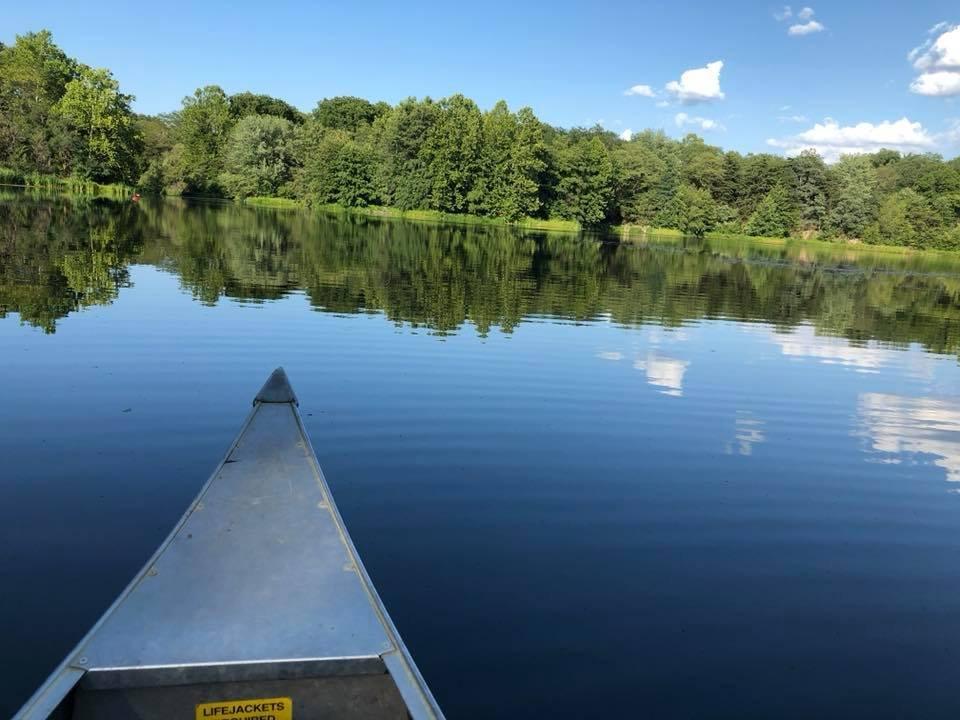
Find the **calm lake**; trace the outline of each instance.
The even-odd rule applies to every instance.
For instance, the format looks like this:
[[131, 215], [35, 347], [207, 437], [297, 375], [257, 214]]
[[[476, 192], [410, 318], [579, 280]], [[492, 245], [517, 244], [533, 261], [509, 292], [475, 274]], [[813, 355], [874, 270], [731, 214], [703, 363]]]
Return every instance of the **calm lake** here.
[[960, 646], [960, 260], [702, 241], [617, 242], [489, 227], [417, 224], [182, 201], [128, 202], [41, 197], [0, 191], [0, 357], [4, 371], [0, 411], [0, 716], [13, 712], [105, 609], [161, 541], [222, 456], [269, 371], [283, 364], [297, 390], [308, 431], [354, 541], [398, 628], [448, 717], [860, 718], [957, 717], [956, 679]]

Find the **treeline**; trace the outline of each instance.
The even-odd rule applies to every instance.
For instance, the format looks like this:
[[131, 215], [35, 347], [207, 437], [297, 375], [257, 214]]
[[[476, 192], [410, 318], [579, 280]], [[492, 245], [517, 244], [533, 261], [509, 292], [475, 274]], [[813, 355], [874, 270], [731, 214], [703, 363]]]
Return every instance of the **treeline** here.
[[136, 184], [143, 192], [233, 197], [268, 196], [295, 198], [310, 204], [378, 205], [517, 220], [526, 217], [574, 220], [585, 226], [620, 224], [673, 228], [695, 236], [711, 231], [767, 236], [795, 235], [857, 239], [870, 243], [960, 249], [960, 160], [883, 150], [869, 155], [848, 156], [829, 166], [812, 150], [796, 157], [726, 152], [691, 134], [677, 141], [656, 130], [635, 134], [628, 142], [600, 127], [564, 130], [542, 123], [528, 107], [513, 112], [502, 101], [486, 112], [461, 94], [440, 100], [410, 98], [394, 106], [351, 97], [324, 99], [306, 115], [280, 99], [249, 93], [229, 95], [217, 86], [207, 86], [186, 97], [178, 111], [155, 117], [137, 116], [108, 70], [94, 70], [66, 56], [44, 31], [17, 37], [14, 45], [0, 48], [0, 163], [8, 177], [36, 173]]

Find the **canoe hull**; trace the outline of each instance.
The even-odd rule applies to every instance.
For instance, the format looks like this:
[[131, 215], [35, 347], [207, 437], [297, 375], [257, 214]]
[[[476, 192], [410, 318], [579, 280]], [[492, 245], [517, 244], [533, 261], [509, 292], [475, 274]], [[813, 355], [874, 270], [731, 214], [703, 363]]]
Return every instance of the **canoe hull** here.
[[381, 602], [346, 530], [302, 424], [294, 394], [282, 369], [277, 369], [257, 396], [251, 413], [225, 457], [162, 546], [84, 640], [21, 711], [16, 718], [134, 718], [189, 717], [206, 703], [238, 701], [238, 706], [267, 707], [263, 698], [289, 698], [294, 717], [439, 718], [441, 713]]

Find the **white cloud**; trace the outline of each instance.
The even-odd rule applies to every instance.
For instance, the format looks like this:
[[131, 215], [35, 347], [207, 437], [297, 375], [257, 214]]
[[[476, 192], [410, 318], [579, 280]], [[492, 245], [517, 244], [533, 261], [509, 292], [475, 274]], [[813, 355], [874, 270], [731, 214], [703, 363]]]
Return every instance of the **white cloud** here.
[[710, 62], [704, 67], [687, 70], [682, 73], [679, 81], [671, 81], [665, 86], [667, 91], [684, 103], [696, 103], [723, 99], [725, 95], [720, 88], [720, 73], [724, 65], [723, 61]]
[[619, 138], [623, 140], [629, 142], [632, 138], [633, 132], [629, 127], [619, 134]]
[[848, 126], [840, 126], [835, 120], [827, 119], [805, 131], [787, 139], [768, 139], [769, 145], [783, 149], [788, 156], [795, 156], [805, 149], [814, 149], [829, 162], [836, 161], [841, 155], [867, 153], [885, 148], [908, 152], [929, 151], [936, 147], [936, 139], [918, 122], [913, 122], [905, 117], [895, 121], [884, 121], [876, 124], [864, 122]]
[[941, 23], [931, 29], [933, 34], [939, 33], [935, 39], [928, 40], [922, 45], [913, 49], [908, 56], [917, 70], [960, 70], [960, 26], [951, 26]]
[[683, 393], [683, 378], [691, 362], [662, 356], [650, 353], [645, 360], [636, 360], [632, 366], [636, 369], [645, 372], [648, 384], [660, 388], [663, 394], [675, 397], [681, 397]]
[[809, 121], [809, 118], [803, 115], [780, 115], [777, 119], [782, 122], [787, 122], [804, 123]]
[[[876, 393], [863, 393], [859, 399], [859, 413], [864, 429], [863, 434], [869, 439], [873, 452], [900, 456], [906, 454], [933, 456], [933, 464], [945, 469], [947, 481], [960, 482], [960, 405], [955, 398], [939, 398], [915, 397]], [[897, 457], [892, 460], [898, 463], [901, 458]]]
[[656, 107], [661, 108], [665, 108], [670, 106], [670, 102], [661, 100], [656, 103]]
[[651, 86], [644, 84], [637, 84], [624, 91], [623, 95], [632, 96], [655, 97], [655, 93]]
[[924, 73], [917, 77], [910, 85], [911, 91], [917, 94], [932, 96], [950, 96], [960, 94], [960, 72], [940, 71], [931, 73]]
[[599, 353], [598, 352], [597, 357], [604, 360], [613, 361], [619, 361], [624, 359], [623, 353], [616, 351], [603, 351]]
[[809, 20], [807, 23], [791, 25], [788, 29], [788, 35], [793, 36], [802, 36], [823, 31], [826, 26], [815, 20]]
[[756, 417], [749, 411], [736, 410], [734, 440], [727, 443], [725, 449], [727, 455], [736, 452], [742, 456], [750, 456], [754, 445], [765, 442], [767, 438], [764, 430], [765, 426], [764, 421]]
[[810, 6], [805, 6], [794, 14], [790, 6], [784, 6], [781, 12], [774, 13], [775, 19], [781, 22], [795, 17], [800, 22], [790, 25], [787, 31], [788, 35], [793, 36], [802, 36], [823, 31], [826, 27], [821, 23], [814, 19], [815, 12]]
[[785, 333], [768, 330], [770, 341], [788, 358], [810, 360], [827, 365], [842, 366], [861, 374], [875, 374], [885, 368], [892, 367], [908, 377], [929, 382], [933, 377], [939, 359], [922, 352], [906, 352], [901, 348], [895, 349], [876, 341], [870, 341], [862, 345], [853, 345], [846, 338], [819, 334], [811, 325], [802, 325], [791, 332]]
[[714, 130], [721, 130], [725, 129], [722, 125], [711, 119], [697, 116], [691, 116], [684, 112], [676, 113], [674, 120], [677, 126], [682, 127], [689, 125], [696, 126], [705, 131]]
[[910, 84], [911, 91], [917, 94], [932, 96], [948, 96], [960, 94], [960, 26], [955, 26], [944, 23], [939, 23], [930, 29], [931, 38], [908, 53], [908, 59], [921, 74]]

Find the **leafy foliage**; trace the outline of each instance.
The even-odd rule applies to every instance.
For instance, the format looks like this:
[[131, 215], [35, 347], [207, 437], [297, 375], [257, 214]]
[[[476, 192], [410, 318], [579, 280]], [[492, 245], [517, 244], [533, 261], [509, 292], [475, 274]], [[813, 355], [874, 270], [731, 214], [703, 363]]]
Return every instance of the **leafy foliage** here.
[[614, 223], [672, 228], [698, 236], [713, 230], [777, 236], [818, 235], [916, 247], [954, 248], [960, 245], [960, 157], [947, 162], [933, 154], [904, 154], [891, 150], [844, 158], [830, 167], [812, 150], [793, 157], [725, 152], [692, 133], [677, 141], [661, 131], [638, 132], [628, 142], [602, 127], [563, 129], [543, 124], [528, 107], [514, 112], [502, 101], [485, 111], [461, 94], [438, 100], [409, 98], [393, 106], [346, 95], [321, 100], [309, 115], [274, 96], [244, 92], [228, 96], [219, 86], [209, 85], [184, 98], [181, 110], [154, 118], [131, 113], [132, 96], [123, 93], [108, 70], [94, 70], [67, 56], [44, 31], [18, 36], [10, 46], [0, 46], [0, 176], [27, 183], [37, 176], [71, 178], [71, 183], [133, 181], [145, 192], [174, 194], [279, 195], [318, 204], [383, 205], [407, 211], [466, 213], [512, 220], [575, 221], [586, 227]]
[[294, 160], [294, 134], [292, 122], [278, 116], [253, 114], [243, 117], [231, 131], [224, 152], [224, 170], [219, 179], [220, 184], [229, 196], [240, 198], [252, 196], [277, 195], [291, 177]]
[[766, 195], [750, 218], [745, 227], [746, 233], [750, 235], [770, 237], [783, 237], [789, 235], [792, 229], [798, 224], [799, 214], [788, 192], [783, 184], [778, 184]]
[[142, 140], [130, 108], [131, 96], [120, 93], [118, 83], [107, 70], [80, 66], [77, 77], [67, 82], [63, 95], [53, 107], [53, 111], [77, 134], [74, 149], [74, 173], [80, 176], [98, 181], [133, 180], [136, 176], [138, 158], [142, 151]]
[[295, 124], [301, 124], [304, 120], [304, 115], [299, 110], [283, 100], [263, 94], [255, 94], [248, 91], [232, 95], [228, 99], [229, 111], [232, 118], [236, 121], [251, 115], [265, 115], [278, 117]]
[[386, 112], [389, 106], [382, 104], [375, 105], [364, 99], [350, 96], [340, 96], [321, 100], [313, 114], [315, 118], [323, 127], [342, 130], [354, 131], [364, 124], [368, 125], [373, 123], [378, 117]]

